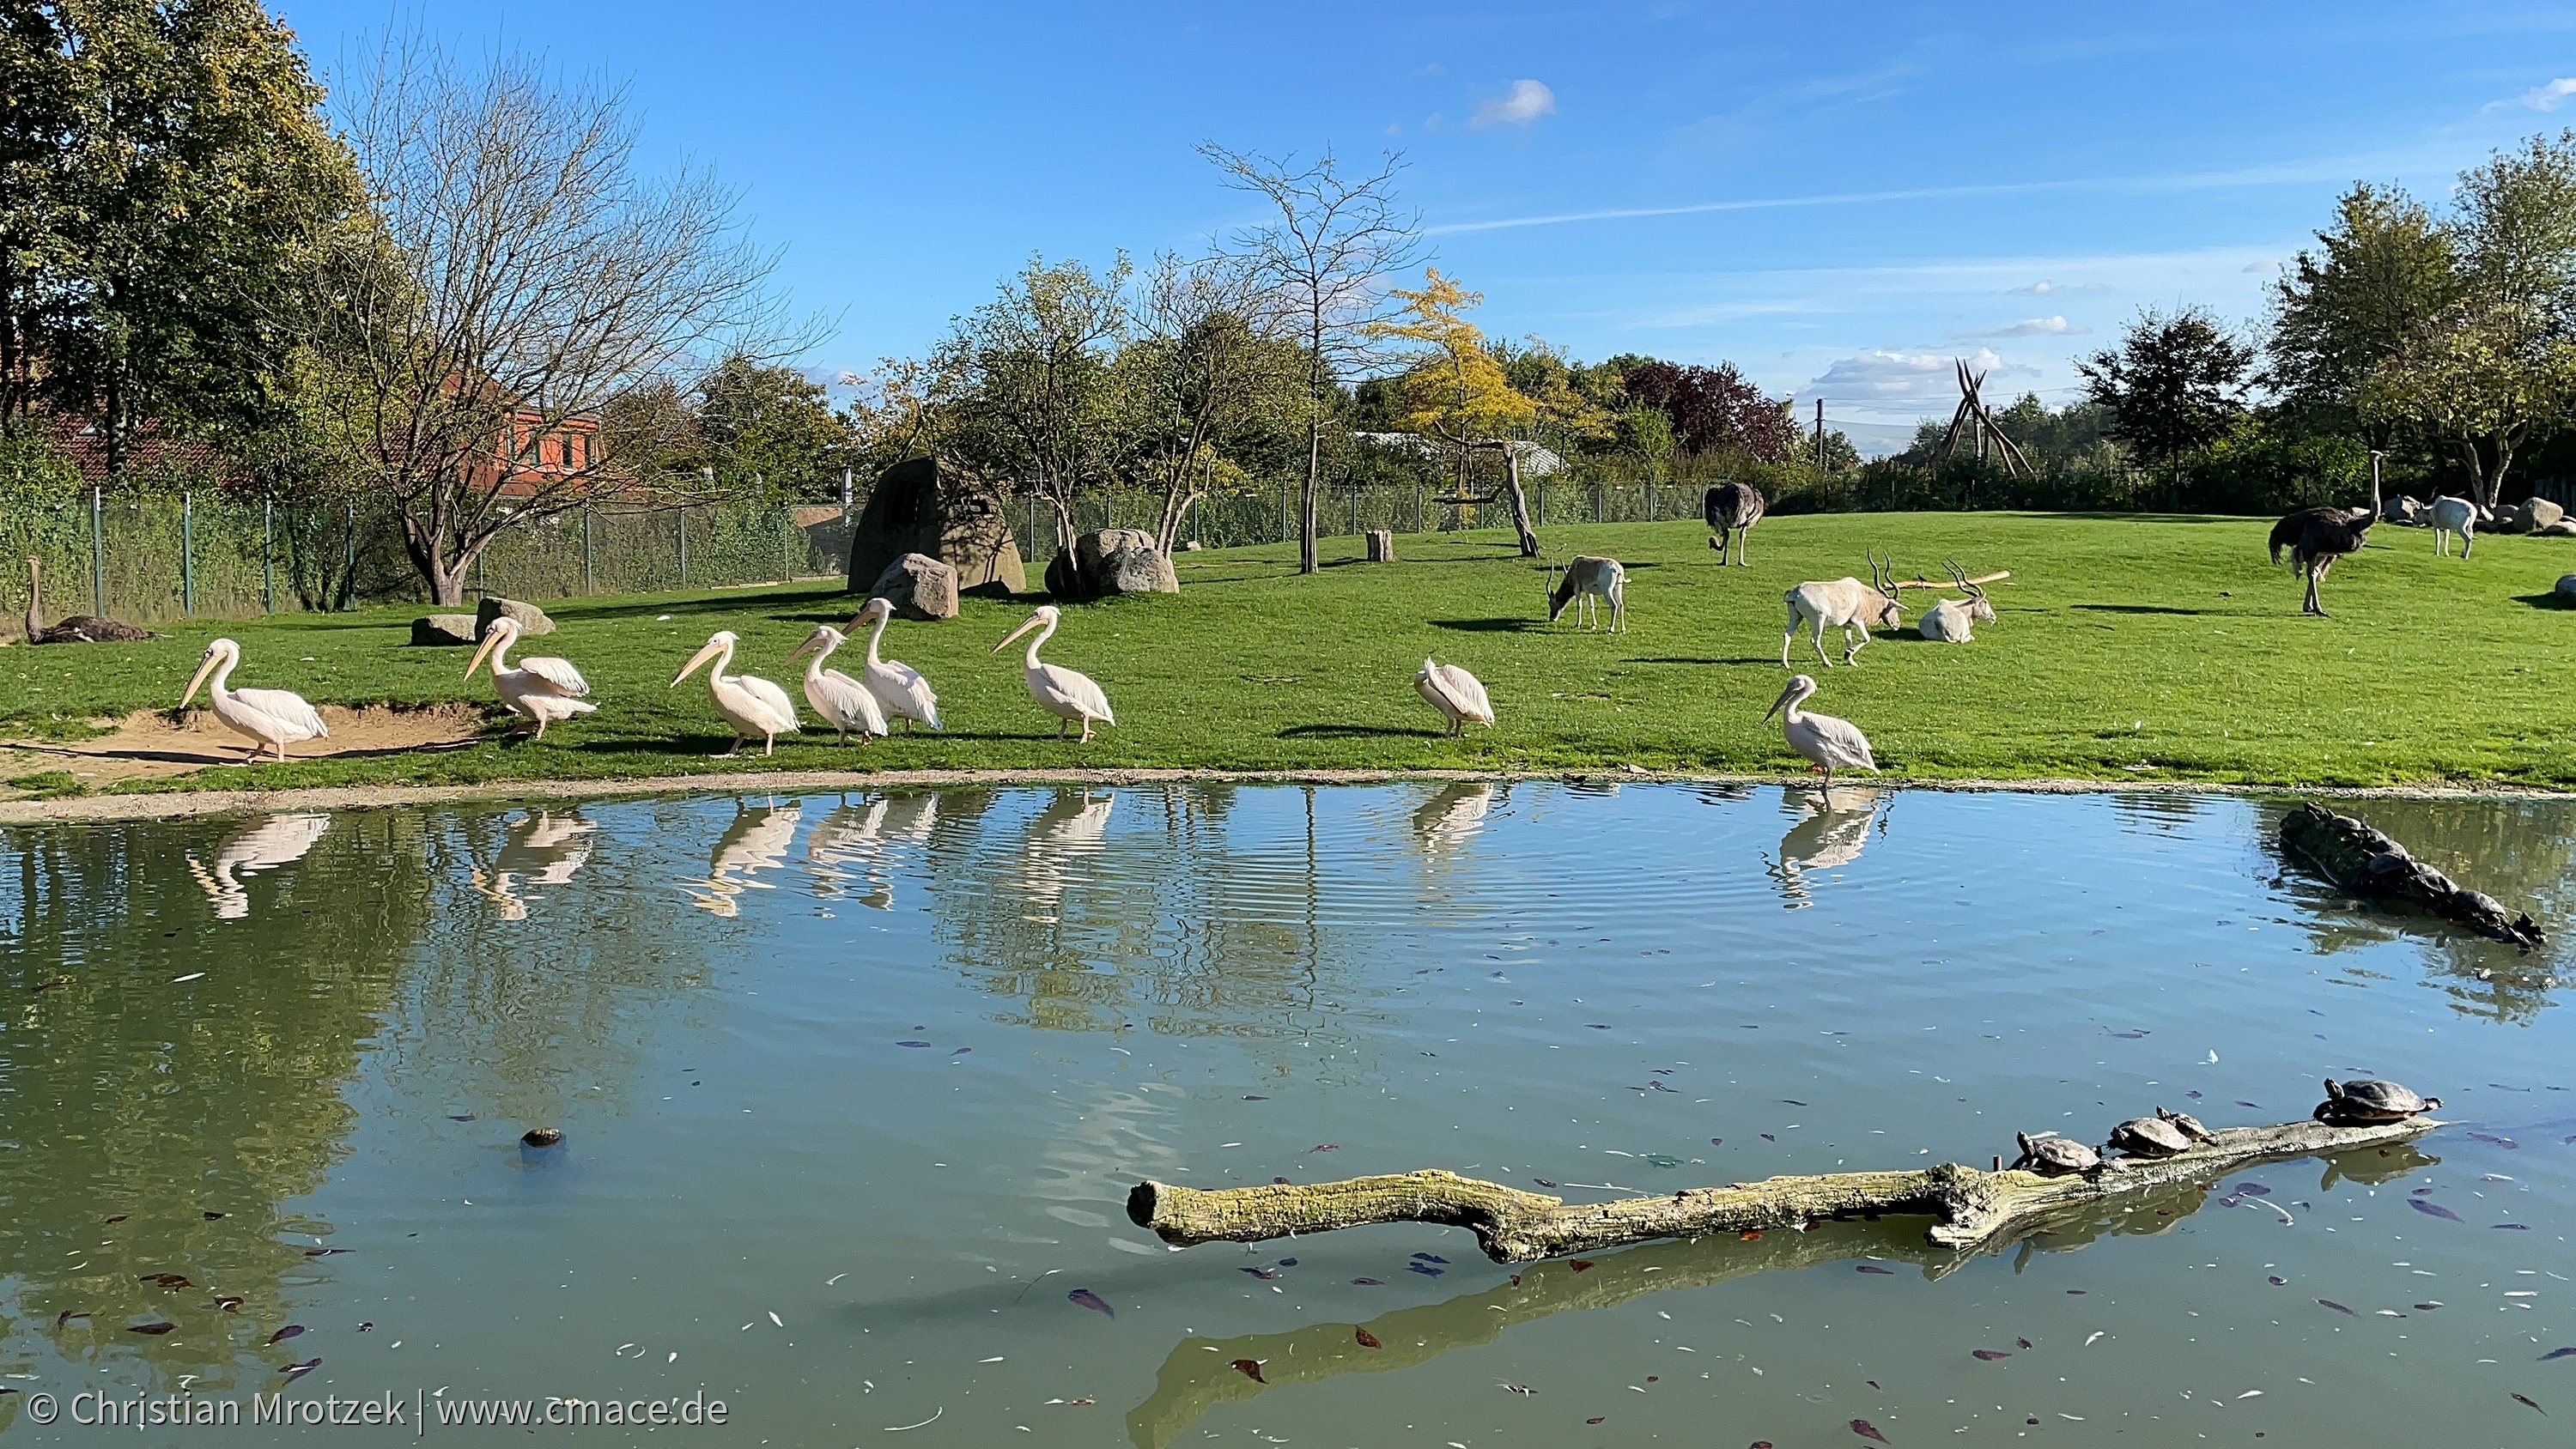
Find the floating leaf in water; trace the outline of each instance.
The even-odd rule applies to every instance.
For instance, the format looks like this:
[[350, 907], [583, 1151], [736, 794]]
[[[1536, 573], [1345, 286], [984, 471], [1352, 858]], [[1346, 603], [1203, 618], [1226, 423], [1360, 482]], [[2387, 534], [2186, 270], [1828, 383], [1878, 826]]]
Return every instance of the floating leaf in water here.
[[2114, 1038], [2132, 1040], [2145, 1038], [2149, 1033], [2145, 1031], [2124, 1031], [2108, 1033]]
[[2461, 1221], [2457, 1214], [2445, 1207], [2428, 1199], [2410, 1197], [2407, 1201], [2409, 1206], [2425, 1214], [2452, 1221]]
[[1759, 1134], [1764, 1140], [1776, 1142], [1776, 1138], [1773, 1133], [1764, 1132]]
[[2512, 1139], [2482, 1132], [2473, 1131], [2466, 1134], [2469, 1139], [2516, 1150], [2519, 1144]]
[[2016, 1340], [2018, 1347], [2024, 1350], [2028, 1350], [2033, 1347], [2032, 1343], [2026, 1338], [2017, 1337]]
[[1284, 1257], [1278, 1260], [1279, 1266], [1286, 1267], [1290, 1267], [1297, 1266], [1299, 1260], [1293, 1257]]
[[348, 1253], [355, 1250], [339, 1247], [326, 1247], [305, 1250], [304, 1257], [313, 1258]]
[[1739, 1233], [1740, 1239], [1746, 1241], [1758, 1240], [1762, 1235], [1762, 1230], [1745, 1230]]
[[1723, 1138], [1717, 1137], [1713, 1137], [1709, 1140], [1712, 1146], [1718, 1146], [1723, 1144]]
[[1663, 1169], [1675, 1168], [1682, 1165], [1682, 1159], [1667, 1154], [1649, 1153], [1642, 1159], [1652, 1166]]
[[1242, 1358], [1231, 1361], [1231, 1367], [1257, 1382], [1266, 1383], [1259, 1361], [1247, 1358]]
[[1078, 1306], [1098, 1312], [1114, 1319], [1114, 1309], [1107, 1301], [1088, 1288], [1077, 1288], [1067, 1294], [1068, 1301]]
[[1265, 1281], [1274, 1280], [1280, 1276], [1276, 1271], [1262, 1267], [1246, 1267], [1239, 1270]]
[[2356, 1316], [2355, 1311], [2346, 1306], [2334, 1301], [2321, 1298], [2315, 1301], [2320, 1305], [2347, 1315]]
[[114, 1224], [123, 1222], [128, 1220], [128, 1215], [120, 1214], [108, 1217], [103, 1221], [107, 1224]]
[[1972, 1356], [1982, 1361], [1992, 1362], [2012, 1356], [2011, 1351], [2000, 1351], [1980, 1348], [1972, 1351]]
[[1561, 1185], [1557, 1182], [1543, 1178], [1534, 1177], [1532, 1180], [1537, 1184], [1546, 1187], [1555, 1188]]
[[2238, 1099], [2233, 1104], [2243, 1107], [2260, 1110], [2260, 1104], [2254, 1102]]
[[139, 1281], [151, 1282], [166, 1288], [176, 1288], [192, 1286], [189, 1279], [182, 1275], [173, 1273], [139, 1275]]
[[1379, 1349], [1383, 1346], [1381, 1341], [1372, 1333], [1364, 1327], [1355, 1328], [1355, 1341], [1361, 1347], [1371, 1349]]
[[1780, 1099], [1784, 1104], [1804, 1107], [1809, 1105], [1805, 1102], [1793, 1099]]
[[1881, 1443], [1890, 1443], [1883, 1434], [1867, 1419], [1856, 1419], [1849, 1421], [1849, 1427], [1854, 1434]]
[[239, 1295], [217, 1295], [213, 1301], [215, 1306], [224, 1311], [231, 1312], [237, 1312], [245, 1300]]
[[2275, 1275], [2267, 1275], [2267, 1282], [2274, 1286], [2286, 1286], [2287, 1282], [2285, 1278]]
[[175, 1330], [178, 1325], [165, 1321], [141, 1325], [128, 1325], [129, 1331], [155, 1336], [167, 1334]]
[[1892, 1270], [1872, 1264], [1857, 1265], [1855, 1271], [1859, 1273], [1876, 1275], [1893, 1276]]
[[2546, 1416], [2546, 1411], [2532, 1399], [2518, 1392], [2511, 1392], [2510, 1397], [2530, 1408]]
[[1418, 1261], [1445, 1264], [1449, 1261], [1444, 1258], [1427, 1252], [1417, 1252], [1411, 1255], [1414, 1260]]
[[2270, 1195], [2271, 1189], [2261, 1183], [2248, 1181], [2236, 1184], [2230, 1191], [2235, 1195], [2260, 1197]]
[[1570, 1264], [1572, 1271], [1578, 1273], [1586, 1271], [1595, 1266], [1594, 1260], [1582, 1259], [1573, 1259]]
[[896, 1043], [899, 1047], [912, 1048], [928, 1048], [932, 1046], [931, 1042], [914, 1039], [900, 1040]]
[[282, 1367], [281, 1371], [290, 1378], [298, 1377], [318, 1367], [323, 1361], [318, 1355], [313, 1359], [297, 1363], [291, 1363]]
[[55, 1325], [57, 1330], [61, 1329], [71, 1320], [76, 1318], [85, 1319], [90, 1318], [90, 1314], [80, 1311], [66, 1310], [58, 1314]]
[[1441, 1276], [1445, 1270], [1417, 1262], [1406, 1264], [1408, 1270], [1427, 1276]]
[[1265, 1101], [1270, 1099], [1265, 1096], [1258, 1095], [1246, 1095], [1241, 1099], [1245, 1101]]
[[1606, 1416], [1596, 1416], [1585, 1419], [1586, 1425], [1598, 1425], [1605, 1422]]
[[303, 1325], [289, 1324], [282, 1327], [270, 1336], [267, 1342], [272, 1344], [290, 1338], [302, 1335], [306, 1331]]
[[2576, 1357], [2576, 1347], [2561, 1347], [2540, 1356], [2540, 1361], [2549, 1361], [2569, 1357]]
[[2496, 1229], [2513, 1230], [2529, 1230], [2528, 1225], [2519, 1223], [2498, 1223], [2491, 1226]]
[[1309, 1153], [1313, 1153], [1337, 1150], [1340, 1145], [1335, 1143], [1322, 1143], [1308, 1149]]
[[1365, 1277], [1351, 1279], [1353, 1285], [1364, 1286], [1382, 1286], [1382, 1280]]

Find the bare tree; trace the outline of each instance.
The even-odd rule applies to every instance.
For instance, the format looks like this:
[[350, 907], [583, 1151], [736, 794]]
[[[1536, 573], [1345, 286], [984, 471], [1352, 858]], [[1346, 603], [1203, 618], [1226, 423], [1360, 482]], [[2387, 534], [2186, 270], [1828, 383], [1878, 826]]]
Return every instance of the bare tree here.
[[1394, 317], [1382, 279], [1413, 264], [1423, 250], [1417, 217], [1399, 208], [1393, 186], [1404, 164], [1399, 153], [1388, 153], [1375, 171], [1345, 176], [1329, 149], [1311, 164], [1235, 151], [1207, 142], [1199, 150], [1224, 173], [1228, 184], [1263, 198], [1278, 215], [1263, 225], [1244, 229], [1233, 238], [1227, 252], [1250, 266], [1263, 285], [1277, 294], [1294, 340], [1306, 351], [1306, 457], [1300, 509], [1300, 571], [1319, 571], [1316, 545], [1323, 432], [1338, 378], [1367, 371], [1379, 362], [1375, 326]]
[[1157, 529], [1157, 547], [1169, 554], [1189, 506], [1202, 493], [1237, 434], [1292, 410], [1303, 424], [1301, 389], [1307, 381], [1303, 350], [1281, 335], [1286, 318], [1254, 269], [1239, 258], [1220, 256], [1192, 261], [1168, 254], [1157, 257], [1139, 289], [1134, 311], [1137, 336], [1120, 355], [1121, 394], [1128, 402], [1137, 474], [1161, 485], [1165, 497]]
[[512, 57], [472, 70], [415, 38], [395, 41], [344, 91], [340, 117], [374, 199], [375, 226], [349, 234], [325, 262], [332, 307], [302, 322], [313, 368], [302, 399], [359, 487], [397, 508], [406, 552], [437, 603], [460, 603], [469, 567], [498, 536], [596, 501], [642, 505], [653, 485], [602, 444], [628, 431], [599, 424], [622, 401], [695, 373], [709, 353], [785, 346], [767, 283], [772, 263], [740, 237], [732, 195], [701, 171], [647, 177], [636, 169], [634, 126], [617, 91], [558, 82], [537, 61]]

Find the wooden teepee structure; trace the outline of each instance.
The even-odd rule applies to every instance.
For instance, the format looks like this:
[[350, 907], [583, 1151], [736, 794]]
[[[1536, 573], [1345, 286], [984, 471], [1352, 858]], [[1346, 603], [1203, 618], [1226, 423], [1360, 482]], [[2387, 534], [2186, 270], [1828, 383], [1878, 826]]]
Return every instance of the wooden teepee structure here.
[[1999, 429], [1979, 394], [1986, 373], [1971, 374], [1962, 360], [1953, 359], [1962, 398], [1934, 458], [1936, 465], [1945, 463], [1954, 455], [1964, 433], [1972, 434], [1976, 456], [1981, 462], [1991, 456], [1997, 457], [2009, 477], [2032, 470], [2021, 450]]

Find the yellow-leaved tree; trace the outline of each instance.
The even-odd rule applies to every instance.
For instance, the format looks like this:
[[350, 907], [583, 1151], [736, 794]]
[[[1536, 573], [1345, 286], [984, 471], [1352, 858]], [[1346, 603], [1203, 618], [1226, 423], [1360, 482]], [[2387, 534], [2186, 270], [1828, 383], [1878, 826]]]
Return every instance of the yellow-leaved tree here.
[[1535, 558], [1540, 552], [1519, 474], [1523, 445], [1510, 435], [1540, 420], [1540, 405], [1513, 388], [1478, 327], [1461, 315], [1484, 300], [1431, 267], [1420, 289], [1390, 289], [1403, 305], [1399, 319], [1372, 324], [1372, 335], [1417, 343], [1406, 369], [1391, 381], [1399, 422], [1407, 430], [1444, 439], [1458, 450], [1459, 493], [1467, 492], [1471, 460], [1478, 451], [1492, 450], [1504, 457], [1505, 479], [1500, 491], [1512, 514], [1522, 556]]

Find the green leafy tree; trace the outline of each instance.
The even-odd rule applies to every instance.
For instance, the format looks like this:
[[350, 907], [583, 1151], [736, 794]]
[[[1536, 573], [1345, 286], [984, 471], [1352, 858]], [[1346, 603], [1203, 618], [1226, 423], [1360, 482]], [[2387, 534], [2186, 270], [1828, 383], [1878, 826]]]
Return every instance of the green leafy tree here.
[[995, 299], [956, 321], [934, 358], [934, 393], [946, 415], [948, 439], [967, 461], [1045, 497], [1054, 509], [1059, 550], [1070, 550], [1075, 532], [1074, 507], [1078, 492], [1109, 477], [1119, 439], [1119, 396], [1111, 371], [1116, 346], [1130, 331], [1124, 292], [1132, 268], [1123, 253], [1105, 272], [1095, 273], [1076, 260], [1050, 265], [1038, 256], [1002, 284]]
[[1255, 272], [1238, 260], [1222, 256], [1192, 262], [1169, 255], [1156, 259], [1133, 309], [1137, 336], [1119, 353], [1114, 369], [1128, 436], [1124, 451], [1139, 477], [1165, 494], [1157, 531], [1157, 546], [1170, 552], [1190, 504], [1219, 478], [1242, 478], [1241, 458], [1250, 451], [1277, 452], [1278, 436], [1302, 423], [1303, 353], [1282, 333], [1282, 320]]
[[2089, 400], [2110, 410], [2114, 418], [2109, 434], [2149, 464], [2170, 470], [2227, 435], [2247, 413], [2243, 395], [2256, 356], [2252, 347], [2234, 336], [2205, 308], [2187, 307], [2169, 316], [2149, 307], [2125, 332], [2120, 347], [2099, 352], [2078, 364]]
[[2390, 419], [2363, 413], [2359, 394], [2375, 369], [2405, 348], [2421, 326], [2440, 314], [2456, 294], [2454, 238], [2427, 209], [2400, 190], [2363, 183], [2339, 198], [2334, 226], [2317, 234], [2318, 250], [2301, 252], [2274, 286], [2268, 381], [2286, 403], [2332, 427], [2352, 431], [2374, 448], [2390, 443]]
[[1482, 294], [1467, 291], [1432, 267], [1420, 289], [1392, 288], [1390, 294], [1404, 305], [1403, 315], [1371, 324], [1371, 336], [1417, 344], [1409, 364], [1391, 382], [1396, 419], [1405, 430], [1440, 437], [1458, 449], [1458, 483], [1465, 493], [1472, 458], [1479, 449], [1501, 451], [1506, 465], [1503, 494], [1509, 505], [1523, 557], [1536, 557], [1540, 551], [1519, 478], [1515, 445], [1523, 431], [1542, 417], [1541, 405], [1512, 386], [1504, 368], [1488, 349], [1482, 332], [1463, 315], [1483, 302]]
[[697, 466], [713, 470], [721, 492], [740, 496], [757, 489], [767, 497], [812, 498], [837, 495], [844, 467], [853, 466], [854, 441], [849, 423], [831, 407], [826, 389], [795, 368], [737, 354], [726, 358], [699, 379], [695, 391], [695, 429], [700, 448]]

